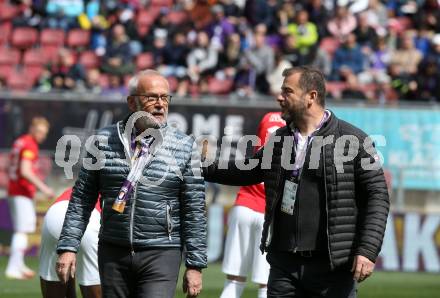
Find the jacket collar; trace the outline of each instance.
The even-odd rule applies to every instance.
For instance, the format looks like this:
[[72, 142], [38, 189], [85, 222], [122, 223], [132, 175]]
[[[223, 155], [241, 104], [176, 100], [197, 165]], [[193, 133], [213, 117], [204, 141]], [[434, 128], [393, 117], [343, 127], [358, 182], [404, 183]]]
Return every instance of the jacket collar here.
[[[131, 146], [131, 132], [127, 133], [125, 132], [125, 128], [128, 120], [129, 118], [133, 113], [129, 113], [123, 120], [117, 122], [117, 124], [116, 124], [118, 136], [120, 140], [123, 145], [126, 156], [128, 156], [131, 161], [132, 154], [130, 146]], [[150, 147], [150, 151], [152, 155], [154, 155], [162, 144], [169, 129], [169, 127], [166, 123], [164, 126], [158, 129], [160, 133], [161, 139], [153, 142], [152, 146]]]

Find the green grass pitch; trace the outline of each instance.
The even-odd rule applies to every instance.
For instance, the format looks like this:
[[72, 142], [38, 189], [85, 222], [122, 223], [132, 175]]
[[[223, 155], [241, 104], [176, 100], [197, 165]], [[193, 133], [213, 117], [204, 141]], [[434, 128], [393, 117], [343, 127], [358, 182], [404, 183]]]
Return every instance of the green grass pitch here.
[[[361, 298], [440, 298], [440, 274], [415, 273], [375, 272], [372, 277], [359, 286], [358, 297]], [[41, 297], [38, 278], [28, 281], [14, 281], [5, 279], [4, 272], [7, 258], [3, 256], [0, 259], [0, 298], [28, 298]], [[208, 269], [204, 270], [203, 277], [203, 291], [199, 298], [218, 298], [224, 283], [224, 276], [221, 272], [220, 263], [210, 264]], [[242, 297], [245, 298], [257, 298], [257, 290], [255, 286], [249, 283]], [[33, 269], [37, 270], [38, 264], [37, 258], [28, 258], [27, 262]], [[180, 278], [176, 293], [176, 298], [184, 298], [181, 288], [181, 280]]]

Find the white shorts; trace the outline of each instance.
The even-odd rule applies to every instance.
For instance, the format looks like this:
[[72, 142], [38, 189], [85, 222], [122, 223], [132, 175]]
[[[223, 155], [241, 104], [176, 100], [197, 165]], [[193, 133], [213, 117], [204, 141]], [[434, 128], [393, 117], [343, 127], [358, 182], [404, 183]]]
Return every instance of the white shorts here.
[[[59, 281], [55, 268], [58, 255], [56, 251], [57, 244], [62, 228], [69, 201], [61, 201], [51, 206], [45, 216], [42, 230], [40, 251], [39, 274], [42, 279], [49, 281]], [[97, 210], [93, 210], [86, 230], [83, 237], [77, 255], [76, 274], [76, 279], [80, 285], [84, 286], [99, 285], [100, 281], [98, 266], [97, 250], [100, 225], [100, 215]]]
[[234, 206], [230, 212], [228, 220], [228, 230], [226, 240], [222, 269], [225, 274], [237, 276], [247, 277], [249, 272], [252, 271], [252, 276], [251, 281], [260, 284], [267, 284], [268, 280], [269, 272], [270, 267], [266, 260], [266, 254], [262, 254], [259, 248], [260, 244], [264, 220], [264, 214], [254, 211], [249, 208], [241, 206]]
[[8, 201], [10, 213], [14, 230], [14, 232], [27, 233], [34, 233], [36, 230], [36, 213], [35, 204], [34, 200], [24, 196], [12, 196]]

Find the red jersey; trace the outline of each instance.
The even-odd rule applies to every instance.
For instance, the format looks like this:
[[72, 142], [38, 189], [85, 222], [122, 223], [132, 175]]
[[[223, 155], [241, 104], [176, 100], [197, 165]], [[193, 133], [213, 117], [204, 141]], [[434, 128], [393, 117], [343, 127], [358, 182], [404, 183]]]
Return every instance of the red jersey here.
[[[56, 201], [52, 204], [55, 204], [62, 201], [70, 201], [73, 188], [71, 187], [67, 189], [55, 200]], [[99, 212], [101, 213], [100, 201], [100, 198], [98, 198], [98, 200], [95, 206], [95, 209]]]
[[8, 196], [24, 196], [32, 199], [36, 191], [36, 187], [30, 182], [26, 179], [21, 176], [20, 172], [20, 168], [22, 160], [30, 160], [32, 163], [32, 167], [35, 174], [38, 171], [37, 166], [39, 151], [38, 145], [35, 139], [31, 135], [27, 134], [20, 137], [13, 143], [12, 150], [10, 154], [9, 180], [8, 191]]
[[[265, 194], [264, 183], [248, 186], [244, 186], [240, 188], [234, 205], [247, 207], [257, 212], [264, 213], [265, 211]], [[259, 124], [258, 133], [262, 146], [267, 142], [268, 136], [277, 130], [277, 129], [286, 125], [285, 121], [281, 117], [281, 112], [270, 112], [265, 115]]]

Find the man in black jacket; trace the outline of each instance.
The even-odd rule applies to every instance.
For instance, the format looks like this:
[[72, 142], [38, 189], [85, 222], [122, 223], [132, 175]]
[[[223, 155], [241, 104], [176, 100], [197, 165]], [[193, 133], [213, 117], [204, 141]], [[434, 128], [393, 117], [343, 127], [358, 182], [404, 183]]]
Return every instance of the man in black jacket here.
[[266, 190], [266, 213], [261, 245], [262, 251], [268, 251], [268, 258], [271, 268], [268, 285], [268, 297], [356, 297], [356, 282], [360, 282], [370, 276], [382, 244], [389, 208], [389, 201], [386, 183], [380, 163], [372, 141], [363, 131], [339, 119], [330, 111], [325, 109], [325, 79], [320, 71], [307, 67], [285, 69], [281, 93], [277, 98], [287, 125], [274, 133], [268, 143], [251, 158], [244, 161], [230, 161], [226, 170], [217, 161], [203, 169], [205, 180], [232, 185], [248, 185], [264, 182]]

